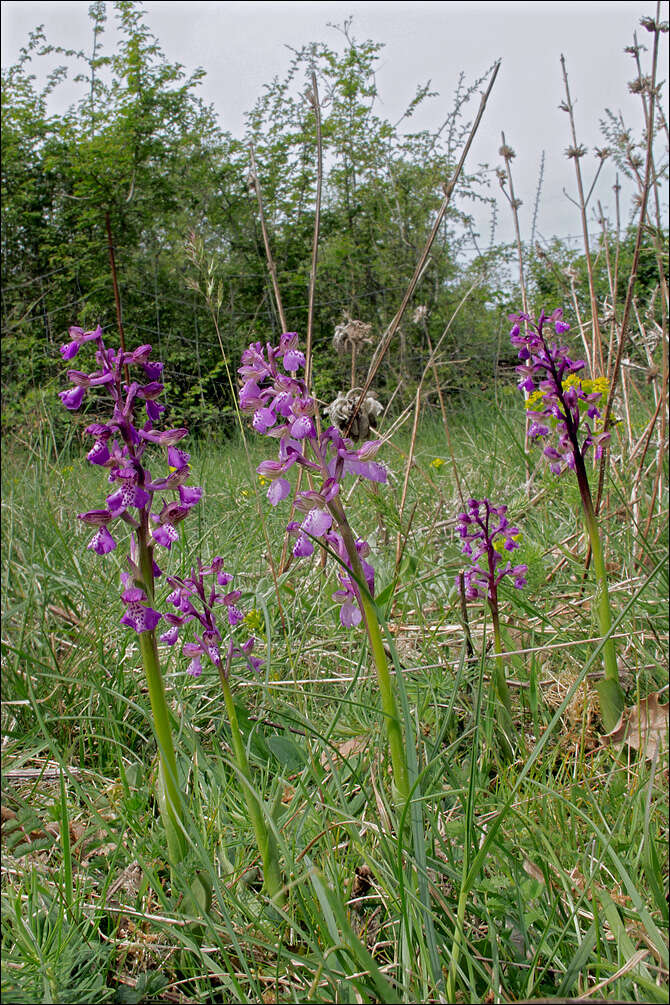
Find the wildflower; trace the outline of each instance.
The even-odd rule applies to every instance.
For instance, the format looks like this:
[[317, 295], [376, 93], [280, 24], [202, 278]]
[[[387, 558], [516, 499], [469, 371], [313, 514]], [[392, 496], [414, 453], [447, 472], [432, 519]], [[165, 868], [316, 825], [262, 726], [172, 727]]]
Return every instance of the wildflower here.
[[545, 447], [544, 454], [550, 461], [550, 471], [558, 475], [580, 463], [589, 447], [594, 446], [596, 457], [600, 457], [611, 435], [597, 425], [601, 415], [600, 406], [608, 391], [607, 381], [603, 378], [591, 380], [578, 376], [586, 365], [582, 360], [571, 360], [566, 347], [552, 341], [546, 333], [547, 325], [553, 325], [555, 334], [560, 336], [569, 331], [569, 325], [562, 320], [562, 309], [557, 309], [549, 317], [542, 312], [537, 322], [527, 314], [510, 315], [513, 326], [510, 332], [511, 343], [519, 349], [518, 355], [521, 365], [517, 368], [522, 377], [518, 387], [529, 393], [525, 404], [530, 421], [529, 434], [531, 439], [549, 437], [553, 429], [557, 434], [557, 442]]
[[471, 499], [467, 501], [466, 510], [457, 516], [457, 530], [462, 540], [462, 551], [471, 560], [463, 575], [457, 578], [457, 587], [462, 588], [465, 598], [471, 600], [478, 599], [482, 593], [486, 596], [491, 614], [496, 658], [496, 663], [492, 682], [500, 702], [498, 722], [502, 743], [502, 750], [506, 757], [513, 754], [512, 736], [513, 730], [511, 699], [502, 658], [502, 643], [498, 599], [498, 586], [506, 576], [512, 577], [514, 588], [521, 589], [526, 585], [527, 566], [523, 564], [513, 565], [511, 560], [505, 561], [505, 553], [510, 553], [518, 548], [521, 536], [518, 528], [509, 524], [506, 506], [493, 506], [488, 499], [479, 500]]
[[[195, 637], [195, 642], [184, 642], [183, 653], [191, 658], [187, 673], [197, 678], [202, 672], [202, 657], [206, 658], [227, 678], [231, 659], [240, 656], [257, 672], [263, 661], [251, 655], [256, 640], [252, 637], [239, 647], [229, 641], [228, 653], [224, 662], [221, 652], [223, 637], [217, 622], [216, 607], [225, 608], [229, 628], [234, 628], [246, 619], [236, 604], [241, 596], [240, 590], [230, 590], [224, 594], [216, 590], [218, 586], [228, 586], [232, 580], [230, 574], [223, 571], [223, 559], [217, 556], [208, 566], [199, 565], [197, 571], [193, 568], [189, 577], [184, 578], [168, 576], [167, 581], [173, 589], [167, 599], [178, 613], [165, 614], [165, 620], [171, 627], [158, 638], [164, 644], [173, 645], [177, 642], [181, 628], [189, 622], [199, 622], [203, 632]], [[205, 577], [212, 575], [216, 577], [216, 582], [206, 588]]]
[[[89, 342], [94, 343], [97, 368], [90, 374], [76, 369], [67, 371], [74, 388], [59, 393], [64, 406], [72, 411], [79, 410], [90, 390], [101, 389], [111, 398], [112, 412], [110, 421], [90, 423], [84, 431], [94, 440], [87, 456], [90, 463], [106, 469], [113, 489], [105, 500], [105, 507], [77, 515], [83, 522], [97, 528], [88, 548], [102, 556], [118, 547], [109, 525], [120, 519], [134, 531], [128, 562], [133, 575], [123, 572], [125, 587], [121, 597], [127, 609], [120, 622], [140, 633], [153, 630], [161, 616], [150, 606], [153, 596], [153, 579], [162, 574], [153, 557], [153, 546], [158, 543], [168, 550], [178, 538], [177, 526], [201, 498], [202, 488], [185, 484], [190, 476], [189, 455], [175, 445], [188, 434], [185, 428], [158, 430], [153, 427], [164, 409], [158, 399], [164, 388], [160, 380], [164, 364], [150, 359], [152, 347], [145, 344], [129, 352], [106, 347], [101, 327], [89, 332], [74, 326], [69, 332], [72, 341], [61, 348], [63, 359], [70, 360]], [[158, 446], [167, 448], [168, 475], [153, 481], [146, 465], [145, 452]], [[163, 501], [159, 512], [153, 512], [157, 495], [166, 492], [177, 492], [178, 500]], [[125, 382], [129, 367], [140, 368], [144, 381]], [[136, 418], [136, 412], [142, 404], [146, 415]], [[152, 582], [145, 582], [150, 568]]]
[[[479, 500], [469, 499], [465, 511], [457, 515], [457, 531], [462, 540], [462, 552], [470, 558], [470, 565], [464, 572], [464, 586], [466, 599], [478, 599], [482, 592], [497, 609], [497, 587], [506, 576], [513, 577], [514, 588], [521, 589], [526, 585], [527, 566], [523, 564], [515, 565], [509, 560], [504, 564], [504, 552], [509, 553], [518, 548], [521, 537], [519, 529], [509, 524], [506, 506], [493, 507], [488, 499]], [[461, 584], [458, 576], [457, 585]]]
[[435, 469], [438, 470], [443, 466], [445, 462], [443, 458], [439, 457], [434, 457], [430, 462], [430, 466]]
[[[584, 458], [588, 448], [592, 445], [598, 458], [611, 435], [602, 426], [600, 406], [609, 392], [608, 381], [601, 377], [590, 380], [580, 375], [585, 365], [583, 361], [574, 361], [569, 357], [567, 348], [552, 341], [546, 333], [547, 326], [553, 324], [556, 335], [562, 335], [569, 330], [569, 325], [562, 320], [562, 310], [558, 309], [548, 316], [542, 311], [537, 322], [527, 314], [510, 315], [513, 326], [510, 333], [511, 342], [519, 348], [520, 371], [523, 376], [518, 386], [529, 392], [528, 413], [532, 420], [529, 431], [531, 438], [548, 437], [552, 429], [558, 434], [556, 442], [545, 445], [544, 454], [549, 460], [552, 472], [558, 475], [569, 468], [575, 472], [591, 549], [597, 585], [596, 608], [600, 631], [603, 636], [604, 677], [597, 686], [605, 729], [611, 731], [618, 721], [624, 706], [624, 695], [620, 684], [614, 643], [611, 637], [612, 621], [604, 556]], [[525, 332], [521, 332], [521, 322], [525, 323]]]
[[[317, 407], [304, 382], [296, 374], [304, 365], [304, 356], [297, 348], [297, 336], [294, 332], [281, 335], [279, 347], [252, 343], [242, 356], [242, 365], [238, 371], [244, 380], [239, 396], [241, 410], [251, 414], [255, 431], [278, 440], [278, 460], [264, 460], [256, 470], [262, 482], [269, 481], [268, 499], [274, 507], [289, 495], [291, 486], [286, 474], [296, 464], [305, 468], [322, 481], [320, 487], [298, 493], [294, 505], [304, 515], [302, 521], [292, 521], [287, 528], [296, 539], [293, 550], [294, 557], [307, 557], [313, 554], [315, 540], [331, 548], [351, 570], [351, 559], [339, 526], [337, 502], [343, 477], [350, 474], [378, 483], [387, 482], [386, 468], [374, 459], [379, 447], [379, 442], [367, 442], [356, 450], [335, 425], [317, 434], [314, 421]], [[340, 618], [343, 626], [350, 627], [361, 622], [355, 580], [340, 572], [340, 588], [333, 596], [341, 606]], [[371, 565], [364, 562], [361, 567], [371, 590], [375, 581]], [[355, 544], [359, 560], [370, 552], [367, 543], [360, 541]]]

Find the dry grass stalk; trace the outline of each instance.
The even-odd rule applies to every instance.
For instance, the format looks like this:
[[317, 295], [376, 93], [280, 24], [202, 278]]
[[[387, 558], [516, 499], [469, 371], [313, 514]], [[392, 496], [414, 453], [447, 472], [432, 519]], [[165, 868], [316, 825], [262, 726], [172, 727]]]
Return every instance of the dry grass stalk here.
[[283, 332], [288, 330], [279, 288], [275, 263], [270, 246], [263, 205], [262, 194], [256, 164], [253, 143], [250, 147], [251, 170], [249, 176], [249, 187], [255, 192], [258, 205], [259, 217], [266, 255], [266, 260], [270, 276], [277, 310]]
[[[568, 149], [567, 156], [574, 160], [578, 194], [583, 239], [587, 269], [592, 320], [591, 367], [592, 376], [596, 376], [595, 365], [599, 365], [599, 375], [604, 375], [604, 362], [593, 271], [589, 242], [587, 216], [587, 208], [588, 200], [593, 190], [593, 184], [587, 197], [585, 197], [580, 163], [581, 158], [586, 152], [585, 148], [578, 144], [574, 116], [574, 109], [569, 88], [565, 57], [562, 54], [560, 58], [563, 75], [566, 96], [566, 100], [560, 106], [569, 116], [572, 144]], [[604, 159], [601, 155], [598, 172], [599, 174]]]
[[318, 254], [321, 200], [323, 173], [323, 157], [320, 107], [316, 75], [312, 70], [311, 79], [311, 88], [307, 95], [314, 111], [317, 146], [317, 179], [315, 203], [315, 214], [314, 229], [310, 275], [306, 347], [305, 382], [309, 391], [311, 384], [312, 356], [312, 337], [315, 289]]
[[428, 331], [427, 318], [428, 308], [424, 305], [420, 305], [414, 311], [413, 322], [422, 324], [426, 338], [429, 352], [429, 360], [427, 365], [432, 371], [438, 397], [445, 436], [450, 456], [452, 460], [452, 468], [459, 497], [463, 505], [465, 504], [457, 466], [455, 462], [454, 453], [451, 441], [449, 426], [444, 398], [439, 377], [436, 360], [436, 354]]
[[334, 329], [333, 345], [339, 356], [349, 351], [351, 355], [351, 368], [350, 387], [354, 388], [356, 384], [356, 363], [358, 351], [363, 345], [372, 343], [371, 333], [372, 325], [358, 320], [352, 319], [349, 313], [345, 311], [344, 321]]
[[447, 210], [471, 146], [480, 124], [481, 120], [500, 68], [500, 60], [494, 66], [488, 86], [481, 99], [479, 109], [465, 144], [458, 163], [449, 181], [446, 185], [444, 199], [436, 215], [434, 223], [398, 311], [392, 320], [386, 332], [375, 351], [361, 395], [360, 401], [363, 401], [398, 328], [425, 268], [431, 249]]
[[[409, 483], [410, 475], [414, 460], [413, 461], [421, 406], [421, 384], [417, 389], [415, 401], [414, 417], [409, 449], [405, 469], [404, 479], [399, 510], [399, 523], [401, 528]], [[402, 534], [400, 529], [397, 534], [396, 547], [396, 574], [399, 568], [403, 550]], [[409, 528], [407, 529], [406, 536], [409, 532]]]

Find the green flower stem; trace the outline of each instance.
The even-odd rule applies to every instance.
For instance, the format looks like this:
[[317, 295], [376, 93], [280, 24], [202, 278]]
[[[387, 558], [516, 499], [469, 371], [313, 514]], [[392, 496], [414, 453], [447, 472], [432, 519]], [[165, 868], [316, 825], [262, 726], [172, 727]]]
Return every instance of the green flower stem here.
[[[612, 621], [606, 572], [597, 519], [594, 508], [584, 459], [571, 409], [566, 405], [562, 384], [555, 367], [552, 366], [554, 382], [565, 420], [565, 424], [572, 448], [576, 475], [580, 493], [586, 526], [590, 541], [596, 582], [597, 612], [600, 634], [606, 636], [610, 633]], [[624, 709], [625, 701], [619, 678], [614, 641], [609, 637], [603, 645], [604, 679], [597, 685], [601, 714], [606, 731], [610, 732], [615, 728]]]
[[506, 681], [506, 677], [502, 655], [503, 650], [501, 636], [498, 612], [492, 608], [492, 618], [494, 634], [494, 645], [496, 654], [494, 678], [496, 691], [501, 702], [511, 721], [512, 715], [512, 708], [510, 692]]
[[[606, 637], [611, 630], [612, 619], [604, 557], [599, 531], [583, 459], [577, 459], [576, 470], [584, 513], [585, 522], [591, 547], [596, 583], [597, 614], [600, 634]], [[597, 686], [603, 723], [607, 732], [612, 731], [617, 725], [625, 704], [624, 694], [620, 685], [614, 640], [610, 636], [603, 645], [603, 654], [605, 677]]]
[[[154, 730], [158, 745], [159, 757], [159, 774], [158, 801], [166, 832], [170, 864], [174, 868], [185, 856], [187, 849], [182, 795], [179, 790], [176, 759], [173, 741], [171, 722], [160, 666], [155, 631], [139, 633], [140, 650], [150, 697]], [[142, 521], [138, 532], [139, 564], [141, 579], [139, 585], [144, 589], [150, 605], [154, 603], [153, 550], [148, 543], [148, 517], [142, 513]]]
[[402, 802], [407, 802], [410, 789], [403, 737], [394, 692], [392, 681], [375, 606], [365, 584], [365, 578], [356, 547], [355, 540], [342, 506], [338, 499], [333, 499], [329, 505], [332, 514], [335, 518], [347, 551], [353, 572], [357, 582], [360, 601], [371, 650], [376, 669], [383, 709], [396, 790]]
[[264, 885], [267, 893], [275, 905], [282, 906], [286, 900], [283, 880], [280, 869], [276, 842], [273, 835], [266, 826], [261, 806], [253, 791], [250, 768], [240, 730], [230, 685], [223, 668], [219, 672], [231, 733], [233, 752], [239, 770], [246, 782], [244, 789], [248, 811], [253, 825], [259, 850], [262, 857]]
[[153, 724], [159, 751], [159, 776], [158, 797], [161, 813], [166, 831], [170, 864], [173, 868], [184, 858], [187, 848], [183, 815], [183, 806], [177, 780], [177, 766], [173, 743], [170, 719], [159, 662], [155, 631], [139, 633], [140, 650], [148, 687], [153, 719]]
[[501, 655], [503, 651], [497, 602], [496, 590], [494, 586], [494, 600], [489, 602], [491, 611], [494, 634], [494, 644], [496, 655], [493, 682], [499, 700], [498, 719], [499, 732], [502, 740], [503, 751], [506, 757], [513, 758], [514, 750], [512, 740], [514, 733], [512, 706], [510, 692], [507, 684], [504, 663]]

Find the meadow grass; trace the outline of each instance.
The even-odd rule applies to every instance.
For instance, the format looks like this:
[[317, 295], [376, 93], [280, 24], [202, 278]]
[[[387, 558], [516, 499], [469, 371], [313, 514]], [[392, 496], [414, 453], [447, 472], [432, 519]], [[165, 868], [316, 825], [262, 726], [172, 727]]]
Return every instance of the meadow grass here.
[[[212, 666], [194, 681], [176, 652], [165, 652], [164, 670], [191, 830], [187, 870], [201, 870], [214, 891], [211, 909], [195, 918], [184, 879], [168, 872], [163, 830], [153, 796], [157, 757], [135, 635], [121, 628], [117, 560], [85, 551], [86, 535], [73, 516], [103, 498], [99, 473], [88, 465], [76, 436], [58, 450], [49, 434], [3, 450], [2, 590], [3, 594], [3, 999], [9, 1002], [347, 1002], [510, 1001], [585, 994], [642, 1002], [667, 1000], [667, 752], [650, 759], [602, 743], [594, 687], [602, 662], [581, 522], [577, 487], [537, 467], [526, 484], [522, 408], [516, 392], [501, 387], [497, 402], [482, 394], [449, 405], [455, 460], [466, 494], [505, 503], [524, 536], [520, 558], [529, 568], [526, 590], [501, 589], [503, 639], [519, 740], [512, 763], [497, 760], [489, 680], [494, 668], [490, 629], [482, 605], [470, 605], [467, 632], [454, 582], [463, 562], [454, 529], [459, 499], [441, 425], [427, 414], [420, 422], [407, 498], [399, 515], [409, 432], [403, 427], [383, 449], [390, 486], [359, 486], [349, 508], [351, 523], [373, 546], [378, 600], [399, 692], [415, 799], [405, 825], [395, 817], [377, 685], [362, 630], [343, 631], [331, 594], [337, 585], [331, 563], [300, 559], [273, 581], [266, 540], [278, 565], [288, 510], [269, 507], [254, 472], [268, 445], [249, 439], [250, 464], [240, 440], [200, 443], [193, 451], [193, 479], [206, 493], [169, 557], [168, 572], [179, 575], [198, 559], [221, 554], [243, 595], [266, 661], [259, 679], [243, 668], [234, 672], [233, 689], [258, 797], [278, 843], [290, 897], [284, 909], [272, 907], [260, 890], [258, 856], [228, 733], [219, 680]], [[633, 523], [629, 505], [632, 470], [616, 433], [602, 516], [618, 652], [629, 704], [666, 686], [667, 497], [644, 535]]]

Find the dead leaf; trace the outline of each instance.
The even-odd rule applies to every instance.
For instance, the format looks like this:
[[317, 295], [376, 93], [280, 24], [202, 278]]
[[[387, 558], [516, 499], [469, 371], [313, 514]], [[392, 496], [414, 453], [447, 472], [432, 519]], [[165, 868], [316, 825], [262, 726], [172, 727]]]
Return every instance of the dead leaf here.
[[364, 897], [369, 891], [374, 880], [374, 875], [371, 869], [367, 865], [363, 865], [355, 868], [355, 874], [352, 885], [352, 897], [357, 898]]
[[647, 760], [651, 760], [659, 753], [667, 749], [670, 703], [659, 704], [658, 693], [652, 693], [636, 705], [624, 709], [616, 728], [602, 738], [606, 743], [621, 747], [626, 743], [630, 748], [642, 751]]
[[[360, 754], [368, 748], [369, 744], [369, 737], [363, 736], [356, 736], [334, 745], [340, 757], [345, 759], [353, 755]], [[323, 767], [327, 769], [329, 765], [329, 760], [333, 750], [324, 751], [321, 757], [321, 763]]]
[[540, 868], [528, 858], [524, 857], [523, 864], [524, 871], [532, 878], [541, 883], [544, 884], [545, 880], [544, 874]]
[[130, 865], [126, 867], [108, 889], [107, 894], [107, 904], [117, 904], [116, 895], [120, 893], [125, 895], [132, 900], [139, 892], [143, 876], [143, 871], [138, 861], [134, 860]]

